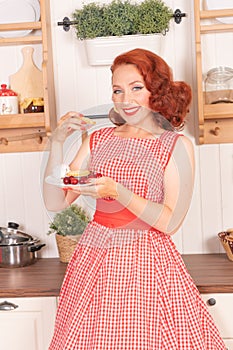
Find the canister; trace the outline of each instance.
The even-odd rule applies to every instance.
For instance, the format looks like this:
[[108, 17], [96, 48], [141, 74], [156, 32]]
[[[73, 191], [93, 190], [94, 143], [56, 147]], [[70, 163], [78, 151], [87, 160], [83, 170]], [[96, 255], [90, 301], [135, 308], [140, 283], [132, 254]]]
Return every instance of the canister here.
[[212, 69], [208, 71], [205, 81], [205, 102], [206, 104], [229, 103], [233, 103], [233, 69], [229, 67], [224, 67], [220, 66]]
[[18, 94], [12, 90], [7, 88], [7, 84], [1, 84], [0, 95], [0, 115], [13, 114], [18, 114], [19, 109], [18, 102]]

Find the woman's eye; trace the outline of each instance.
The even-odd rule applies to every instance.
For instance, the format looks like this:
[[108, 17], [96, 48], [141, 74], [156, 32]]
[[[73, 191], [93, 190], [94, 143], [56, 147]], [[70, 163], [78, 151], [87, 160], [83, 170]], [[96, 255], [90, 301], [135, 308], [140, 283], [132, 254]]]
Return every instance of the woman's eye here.
[[139, 91], [143, 89], [143, 86], [135, 86], [134, 88], [133, 86], [133, 91]]
[[113, 89], [113, 94], [120, 94], [122, 91], [119, 89], [115, 89], [114, 91]]

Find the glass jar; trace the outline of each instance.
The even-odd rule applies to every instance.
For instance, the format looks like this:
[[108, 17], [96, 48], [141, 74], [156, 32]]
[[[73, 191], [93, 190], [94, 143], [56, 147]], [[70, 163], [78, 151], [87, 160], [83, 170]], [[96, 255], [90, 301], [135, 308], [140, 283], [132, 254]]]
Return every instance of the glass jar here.
[[205, 102], [206, 104], [229, 103], [233, 103], [233, 69], [228, 67], [217, 67], [208, 71], [205, 81]]

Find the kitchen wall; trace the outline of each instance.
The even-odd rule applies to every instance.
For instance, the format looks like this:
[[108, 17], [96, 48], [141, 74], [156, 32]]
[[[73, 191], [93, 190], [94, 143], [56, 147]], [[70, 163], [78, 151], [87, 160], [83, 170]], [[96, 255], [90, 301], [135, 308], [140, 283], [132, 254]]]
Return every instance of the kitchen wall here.
[[[196, 141], [197, 131], [197, 112], [194, 39], [193, 0], [167, 0], [166, 3], [175, 10], [179, 8], [188, 15], [180, 24], [171, 23], [170, 30], [164, 38], [161, 54], [173, 69], [175, 80], [186, 80], [193, 87], [193, 103], [184, 133], [192, 139], [194, 145], [196, 161], [196, 175], [194, 192], [190, 209], [181, 229], [174, 235], [174, 240], [181, 253], [216, 253], [222, 250], [217, 238], [217, 233], [222, 230], [233, 227], [232, 207], [233, 189], [233, 144], [211, 145], [198, 145]], [[82, 4], [81, 0], [73, 0], [60, 1], [50, 0], [54, 56], [54, 67], [57, 107], [57, 118], [69, 110], [75, 110], [84, 111], [88, 109], [99, 110], [106, 110], [106, 105], [111, 102], [111, 74], [108, 66], [98, 67], [88, 67], [83, 42], [76, 40], [74, 28], [65, 33], [57, 24], [65, 16], [71, 17], [72, 12]], [[47, 156], [47, 152], [41, 152], [29, 153], [0, 154], [0, 225], [5, 227], [8, 221], [15, 221], [19, 223], [22, 229], [41, 238], [47, 245], [42, 251], [42, 257], [51, 257], [58, 256], [54, 236], [47, 236], [48, 226], [53, 214], [46, 211], [41, 192], [43, 171]], [[208, 52], [205, 63], [205, 71], [217, 65], [226, 65], [231, 66], [233, 61], [233, 54], [231, 46], [226, 39], [220, 40], [216, 35], [210, 43], [204, 44]], [[17, 49], [12, 47], [5, 47], [0, 49], [0, 82], [6, 82], [14, 67], [15, 71], [20, 67], [21, 59]], [[35, 57], [37, 64], [41, 65], [41, 57], [36, 48]], [[106, 125], [107, 120], [99, 120], [98, 126]], [[224, 49], [214, 50], [222, 45]]]

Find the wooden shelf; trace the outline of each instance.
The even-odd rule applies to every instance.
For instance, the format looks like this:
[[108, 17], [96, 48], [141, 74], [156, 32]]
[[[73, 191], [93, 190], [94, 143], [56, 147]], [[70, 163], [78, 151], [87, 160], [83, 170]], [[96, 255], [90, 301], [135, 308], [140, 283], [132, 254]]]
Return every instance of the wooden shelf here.
[[[11, 46], [41, 44], [42, 62], [42, 82], [38, 86], [43, 85], [39, 97], [31, 91], [27, 97], [32, 98], [43, 97], [44, 101], [44, 113], [34, 113], [7, 115], [0, 115], [0, 153], [36, 151], [43, 151], [48, 146], [48, 137], [56, 126], [56, 110], [54, 86], [52, 50], [51, 34], [50, 11], [50, 0], [40, 0], [40, 21], [33, 22], [11, 23], [0, 24], [0, 35], [2, 31], [33, 31], [24, 36], [4, 37], [0, 37], [0, 46]], [[20, 91], [14, 90], [21, 96]], [[27, 83], [26, 79], [22, 84]], [[9, 76], [13, 73], [10, 71]]]
[[[0, 38], [0, 45], [16, 45], [31, 44], [35, 44], [42, 43], [42, 35], [27, 35], [22, 37], [18, 37]], [[14, 23], [0, 24], [0, 33], [3, 31], [11, 31], [32, 30], [41, 30], [42, 26], [41, 20], [37, 22], [32, 22]]]
[[215, 18], [213, 19], [220, 17], [228, 17], [233, 16], [233, 10], [231, 7], [231, 9], [213, 10], [206, 10], [200, 11], [200, 19], [208, 19]]
[[233, 31], [233, 24], [214, 24], [212, 25], [202, 25], [200, 28], [200, 30], [201, 34], [216, 33], [224, 33]]
[[[205, 24], [200, 26], [200, 33], [203, 34], [213, 33], [228, 32], [233, 31], [233, 24], [223, 24], [219, 22], [220, 23], [212, 24]], [[200, 20], [207, 19], [214, 19], [224, 17], [224, 18], [228, 17], [233, 16], [233, 10], [231, 9], [226, 9], [222, 10], [212, 10], [200, 11]]]
[[14, 23], [0, 24], [0, 32], [3, 31], [10, 31], [27, 30], [38, 30], [42, 28], [41, 21], [36, 21], [38, 22], [32, 22]]
[[12, 141], [10, 142], [6, 145], [2, 143], [0, 143], [0, 153], [7, 153], [26, 152], [40, 152], [48, 150], [48, 139], [49, 138], [45, 137], [41, 140], [43, 141], [39, 143], [37, 139], [31, 139], [19, 141]]
[[206, 34], [213, 34], [218, 33], [233, 32], [233, 24], [225, 24], [220, 22], [213, 23], [205, 21], [208, 20], [224, 17], [233, 17], [233, 9], [207, 10], [201, 10], [200, 5], [200, 0], [194, 0], [195, 28], [195, 34], [196, 60], [197, 82], [198, 115], [199, 121], [199, 144], [208, 144], [233, 143], [233, 103], [205, 104], [205, 93], [203, 90], [203, 67], [202, 36]]
[[37, 44], [41, 44], [42, 42], [42, 36], [30, 35], [23, 37], [4, 38], [0, 38], [0, 45], [18, 45]]
[[219, 119], [228, 119], [228, 118], [232, 119], [232, 124], [233, 122], [233, 104], [229, 103], [223, 104], [225, 103], [218, 103], [220, 104], [216, 104], [204, 105], [203, 107], [204, 119], [207, 120], [216, 118]]
[[0, 115], [0, 130], [2, 129], [23, 128], [35, 128], [44, 126], [45, 122], [45, 120], [44, 113], [29, 113], [27, 114], [4, 115]]

